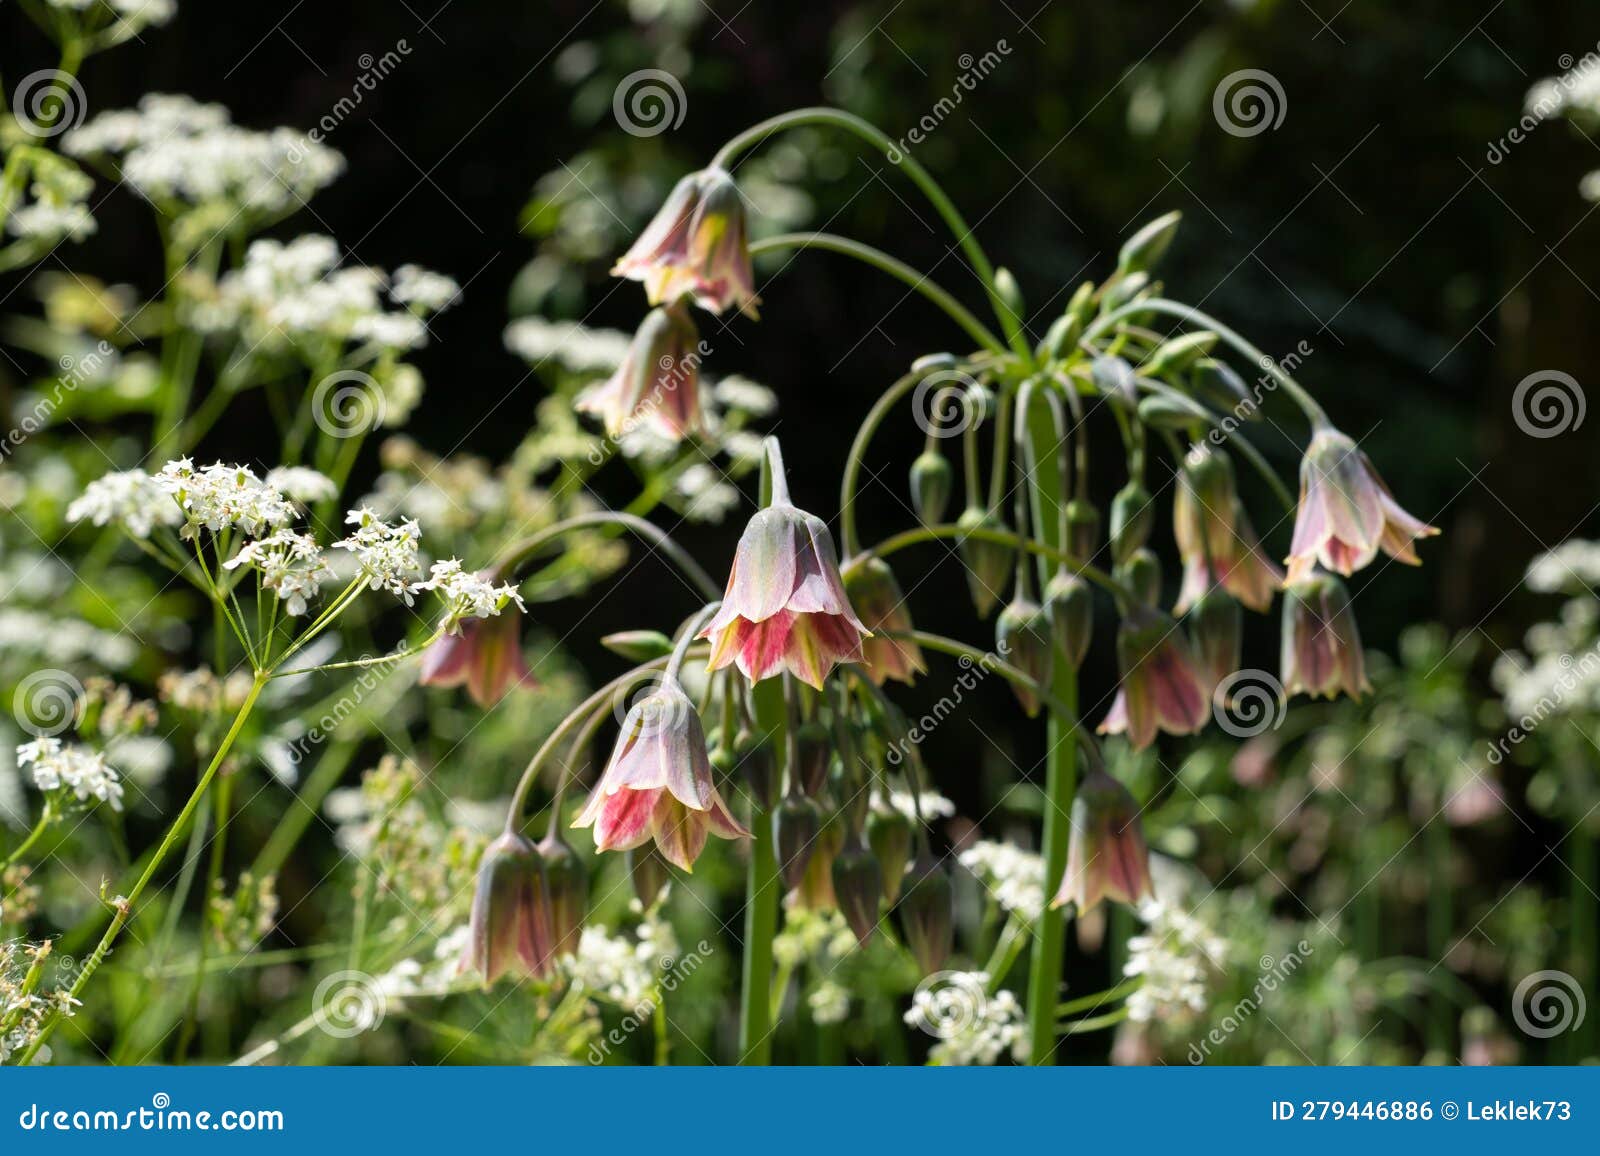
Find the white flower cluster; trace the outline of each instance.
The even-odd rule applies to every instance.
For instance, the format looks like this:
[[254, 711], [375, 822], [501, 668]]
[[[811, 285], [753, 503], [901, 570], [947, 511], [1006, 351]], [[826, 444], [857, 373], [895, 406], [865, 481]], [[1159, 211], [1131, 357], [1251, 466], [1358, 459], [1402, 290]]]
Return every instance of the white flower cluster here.
[[422, 578], [418, 522], [413, 519], [403, 519], [397, 524], [386, 523], [369, 509], [362, 507], [347, 513], [346, 523], [357, 527], [348, 537], [334, 543], [333, 547], [347, 550], [353, 556], [370, 589], [389, 591], [409, 606], [413, 604], [416, 592], [428, 588]]
[[155, 479], [158, 487], [173, 498], [186, 514], [190, 525], [203, 525], [214, 534], [235, 528], [250, 536], [261, 534], [264, 530], [285, 526], [296, 517], [296, 509], [285, 495], [263, 481], [248, 467], [216, 463], [197, 470], [190, 459], [182, 458], [166, 463]]
[[[47, 957], [51, 949], [48, 942], [35, 944], [19, 941], [2, 941], [0, 945], [0, 1064], [6, 1063], [32, 1046], [46, 1020], [56, 1013], [70, 1016], [80, 1003], [63, 992], [43, 992], [26, 982], [35, 965]], [[41, 1049], [37, 1058], [42, 1062], [48, 1061], [48, 1048]]]
[[318, 471], [305, 466], [281, 466], [268, 470], [265, 479], [266, 485], [297, 502], [308, 505], [338, 497], [338, 485], [330, 478]]
[[1019, 1061], [1027, 1058], [1028, 1040], [1023, 1010], [1013, 993], [1003, 990], [991, 996], [985, 995], [991, 976], [981, 972], [943, 972], [938, 983], [919, 988], [914, 994], [911, 1008], [904, 1014], [904, 1022], [939, 1037], [940, 1042], [930, 1048], [929, 1062], [941, 1066], [992, 1065], [1008, 1052]]
[[190, 206], [215, 205], [225, 210], [248, 212], [264, 219], [298, 207], [341, 174], [345, 163], [339, 153], [287, 127], [260, 133], [234, 126], [225, 108], [178, 95], [148, 94], [135, 109], [105, 113], [65, 136], [62, 150], [71, 156], [121, 155], [121, 177], [139, 193], [152, 201]]
[[96, 230], [96, 222], [86, 203], [93, 188], [93, 180], [70, 162], [46, 153], [33, 163], [33, 179], [28, 190], [31, 200], [12, 209], [5, 220], [6, 229], [23, 239], [52, 244], [62, 240], [82, 241]]
[[402, 309], [389, 311], [383, 298], [387, 279], [381, 268], [342, 264], [338, 244], [330, 237], [308, 234], [289, 241], [257, 240], [250, 245], [242, 265], [220, 278], [215, 298], [199, 306], [194, 323], [205, 331], [238, 330], [251, 343], [266, 343], [276, 339], [326, 338], [341, 341], [369, 341], [387, 350], [410, 350], [426, 344], [427, 332], [423, 317], [452, 303], [461, 291], [451, 278], [409, 264], [398, 271], [387, 294]]
[[848, 1019], [850, 1006], [850, 993], [848, 988], [831, 980], [823, 980], [808, 994], [807, 1001], [813, 1020], [820, 1025], [829, 1025], [841, 1023]]
[[1126, 999], [1129, 1019], [1138, 1023], [1173, 1020], [1184, 1021], [1206, 1010], [1210, 971], [1224, 964], [1227, 945], [1205, 922], [1171, 903], [1150, 900], [1138, 912], [1147, 925], [1145, 933], [1129, 938], [1124, 975], [1144, 977], [1142, 985]]
[[979, 880], [997, 903], [1004, 909], [1029, 922], [1037, 920], [1042, 913], [1046, 902], [1044, 862], [1039, 855], [1005, 842], [981, 840], [959, 854], [959, 862]]
[[924, 790], [914, 794], [906, 790], [892, 789], [886, 795], [875, 795], [873, 804], [887, 807], [899, 813], [914, 823], [918, 820], [918, 811], [922, 820], [951, 817], [956, 813], [955, 803], [936, 791]]
[[[1491, 669], [1491, 680], [1501, 694], [1507, 713], [1523, 728], [1532, 728], [1551, 715], [1600, 712], [1600, 601], [1585, 591], [1567, 599], [1554, 619], [1536, 624], [1524, 634], [1525, 652], [1502, 652]], [[1600, 550], [1595, 543], [1571, 541], [1536, 560], [1528, 569], [1527, 586], [1545, 593], [1583, 588], [1591, 579], [1600, 580]]]
[[247, 565], [259, 569], [262, 588], [274, 591], [289, 616], [300, 616], [306, 613], [309, 601], [318, 595], [322, 583], [333, 576], [320, 547], [310, 536], [288, 529], [280, 529], [265, 537], [248, 542], [230, 559], [223, 563], [225, 569], [231, 570]]
[[616, 330], [590, 328], [571, 321], [551, 321], [534, 315], [512, 322], [505, 331], [504, 338], [507, 349], [537, 367], [548, 360], [556, 360], [575, 373], [609, 373], [617, 368], [626, 357], [631, 340], [630, 335]]
[[462, 972], [461, 961], [466, 957], [470, 944], [470, 925], [462, 924], [440, 938], [429, 959], [407, 958], [375, 978], [374, 989], [388, 1000], [401, 1000], [408, 998], [444, 996], [459, 986]]
[[17, 747], [16, 760], [18, 768], [30, 767], [34, 785], [43, 792], [70, 790], [80, 802], [92, 798], [109, 803], [114, 810], [122, 811], [123, 790], [118, 773], [108, 765], [103, 754], [78, 745], [64, 746], [58, 738], [43, 736]]
[[565, 959], [564, 965], [573, 984], [597, 996], [644, 1016], [653, 1011], [656, 995], [657, 970], [662, 960], [676, 958], [677, 948], [668, 926], [664, 921], [647, 919], [640, 924], [638, 942], [631, 942], [625, 937], [611, 937], [603, 926], [585, 927], [576, 952]]
[[115, 525], [135, 538], [146, 539], [156, 526], [177, 526], [185, 522], [183, 512], [163, 486], [142, 469], [110, 472], [89, 484], [83, 494], [69, 504], [66, 515], [69, 521], [88, 521], [97, 526]]
[[103, 4], [114, 12], [118, 19], [136, 24], [141, 28], [166, 24], [175, 16], [177, 9], [175, 0], [47, 0], [49, 6], [60, 10], [86, 12]]
[[432, 564], [429, 580], [423, 585], [440, 593], [448, 607], [444, 628], [455, 633], [462, 618], [485, 618], [498, 616], [507, 605], [515, 603], [520, 612], [526, 608], [515, 585], [508, 583], [496, 585], [478, 573], [465, 571], [457, 558]]
[[1600, 584], [1600, 542], [1580, 539], [1571, 539], [1534, 559], [1526, 571], [1526, 584], [1531, 590], [1547, 593], [1567, 592], [1571, 593], [1590, 592]]

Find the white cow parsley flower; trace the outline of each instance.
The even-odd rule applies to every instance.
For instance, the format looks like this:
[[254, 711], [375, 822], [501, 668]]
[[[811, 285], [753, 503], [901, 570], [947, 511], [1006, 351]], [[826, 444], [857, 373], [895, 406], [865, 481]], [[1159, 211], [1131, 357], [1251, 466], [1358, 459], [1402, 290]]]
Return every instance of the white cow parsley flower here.
[[142, 469], [110, 472], [89, 484], [81, 495], [69, 505], [66, 515], [69, 521], [89, 521], [97, 526], [116, 525], [133, 537], [145, 540], [157, 526], [175, 527], [185, 522], [183, 511], [166, 488]]
[[280, 529], [267, 537], [246, 543], [234, 556], [223, 564], [229, 571], [248, 564], [260, 570], [262, 588], [274, 591], [290, 616], [301, 616], [306, 612], [309, 601], [319, 594], [321, 583], [333, 576], [320, 549], [312, 537], [287, 529]]
[[959, 862], [978, 878], [1001, 908], [1031, 922], [1038, 919], [1045, 906], [1044, 864], [1041, 856], [1005, 842], [981, 840], [959, 854]]
[[234, 527], [251, 536], [260, 535], [264, 530], [288, 525], [297, 516], [293, 504], [280, 492], [263, 482], [247, 467], [216, 463], [197, 470], [188, 458], [167, 462], [156, 477], [157, 483], [173, 496], [187, 513], [192, 524], [203, 525], [215, 534]]
[[444, 625], [448, 632], [456, 632], [462, 619], [497, 617], [510, 603], [515, 603], [519, 611], [525, 611], [525, 606], [516, 586], [509, 583], [493, 584], [481, 573], [464, 571], [459, 559], [450, 559], [432, 564], [429, 580], [421, 587], [438, 591], [447, 603], [447, 614]]
[[1026, 1027], [1019, 1002], [1009, 990], [987, 995], [990, 976], [985, 972], [942, 972], [938, 982], [926, 984], [914, 993], [912, 1005], [903, 1018], [908, 1025], [918, 1027], [940, 1040], [929, 1052], [930, 1063], [943, 1066], [993, 1065], [1008, 1049], [1016, 1060], [1025, 1058], [1028, 1046]]
[[440, 311], [454, 304], [461, 291], [457, 282], [446, 275], [425, 269], [413, 264], [405, 264], [395, 270], [389, 296], [396, 302], [406, 305], [419, 312], [432, 313]]
[[312, 468], [301, 466], [280, 466], [269, 470], [265, 478], [265, 484], [295, 501], [310, 504], [337, 497], [339, 488], [332, 479]]
[[1206, 1010], [1210, 971], [1223, 964], [1227, 945], [1203, 921], [1171, 904], [1150, 900], [1138, 912], [1147, 925], [1146, 933], [1128, 939], [1128, 958], [1123, 971], [1128, 977], [1143, 976], [1143, 983], [1126, 1001], [1129, 1019], [1141, 1023], [1156, 1020], [1175, 1020], [1183, 1022]]
[[404, 519], [397, 526], [384, 522], [365, 507], [347, 513], [346, 523], [357, 527], [348, 537], [332, 544], [337, 548], [345, 549], [353, 555], [371, 589], [389, 591], [409, 606], [413, 604], [415, 592], [429, 587], [421, 579], [418, 523], [413, 519]]
[[64, 746], [58, 738], [43, 736], [16, 747], [17, 768], [30, 767], [34, 785], [43, 792], [69, 790], [80, 802], [92, 798], [108, 803], [116, 811], [122, 811], [123, 789], [118, 773], [108, 765], [103, 754], [78, 745]]

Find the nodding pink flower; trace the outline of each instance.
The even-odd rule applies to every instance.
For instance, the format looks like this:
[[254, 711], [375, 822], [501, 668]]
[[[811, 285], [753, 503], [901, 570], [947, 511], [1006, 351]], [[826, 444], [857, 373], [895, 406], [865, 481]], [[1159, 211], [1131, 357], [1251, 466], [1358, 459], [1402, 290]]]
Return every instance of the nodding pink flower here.
[[769, 507], [752, 516], [739, 543], [721, 607], [699, 637], [712, 639], [708, 668], [714, 671], [733, 664], [753, 683], [785, 670], [819, 690], [837, 662], [864, 662], [863, 644], [871, 634], [857, 616], [845, 592], [831, 534], [822, 520], [793, 506], [780, 489]]
[[1260, 612], [1267, 609], [1284, 576], [1263, 553], [1244, 508], [1237, 496], [1231, 462], [1224, 452], [1201, 445], [1198, 457], [1192, 457], [1179, 475], [1174, 500], [1174, 534], [1185, 572], [1175, 612], [1182, 615], [1213, 586], [1220, 585], [1242, 604]]
[[1414, 517], [1398, 505], [1366, 455], [1359, 450], [1352, 438], [1325, 424], [1315, 432], [1302, 462], [1300, 498], [1288, 563], [1290, 581], [1308, 574], [1314, 565], [1347, 576], [1371, 563], [1380, 548], [1393, 558], [1411, 565], [1421, 564], [1413, 546], [1417, 539], [1438, 534], [1438, 530]]
[[508, 830], [487, 845], [481, 858], [470, 920], [470, 935], [465, 964], [491, 984], [509, 971], [539, 978], [549, 973], [554, 953], [548, 896], [540, 852], [528, 839]]
[[713, 166], [682, 178], [644, 231], [613, 268], [613, 274], [644, 282], [651, 304], [671, 303], [686, 295], [710, 312], [720, 313], [732, 305], [751, 318], [758, 317], [753, 273], [747, 240], [744, 208], [738, 188], [727, 170]]
[[875, 557], [865, 555], [846, 562], [842, 569], [842, 580], [849, 602], [871, 634], [863, 644], [864, 663], [868, 676], [879, 686], [890, 678], [911, 685], [918, 674], [926, 673], [927, 667], [920, 647], [913, 638], [890, 636], [910, 633], [914, 626], [901, 588], [887, 563]]
[[674, 305], [652, 310], [641, 323], [622, 362], [612, 376], [581, 391], [573, 404], [578, 410], [601, 418], [608, 436], [618, 437], [639, 424], [649, 425], [674, 441], [701, 429], [703, 424], [699, 394], [700, 347], [698, 330], [685, 310]]
[[1136, 750], [1151, 745], [1158, 730], [1173, 734], [1191, 734], [1202, 728], [1210, 710], [1210, 697], [1201, 682], [1186, 640], [1173, 621], [1149, 607], [1133, 605], [1119, 628], [1117, 646], [1121, 683], [1114, 702], [1098, 729], [1099, 733], [1125, 733]]
[[1356, 699], [1371, 688], [1365, 676], [1364, 659], [1355, 617], [1350, 608], [1348, 591], [1339, 579], [1323, 571], [1316, 570], [1299, 577], [1291, 576], [1284, 591], [1281, 651], [1281, 675], [1286, 694], [1302, 693], [1331, 698], [1342, 691]]
[[507, 613], [493, 617], [463, 619], [458, 633], [443, 635], [427, 647], [420, 662], [419, 684], [441, 687], [466, 686], [473, 701], [485, 709], [496, 705], [512, 687], [535, 687], [540, 685], [523, 658], [518, 615]]
[[750, 835], [734, 818], [717, 790], [702, 725], [691, 700], [675, 680], [669, 680], [629, 710], [608, 765], [572, 826], [593, 827], [597, 851], [634, 849], [653, 838], [662, 857], [689, 872], [711, 832], [726, 840]]
[[1076, 793], [1071, 814], [1071, 832], [1066, 869], [1059, 889], [1052, 901], [1053, 908], [1072, 903], [1080, 917], [1095, 909], [1104, 898], [1135, 907], [1141, 899], [1153, 897], [1148, 851], [1139, 817], [1139, 807], [1129, 791], [1101, 767], [1088, 772]]

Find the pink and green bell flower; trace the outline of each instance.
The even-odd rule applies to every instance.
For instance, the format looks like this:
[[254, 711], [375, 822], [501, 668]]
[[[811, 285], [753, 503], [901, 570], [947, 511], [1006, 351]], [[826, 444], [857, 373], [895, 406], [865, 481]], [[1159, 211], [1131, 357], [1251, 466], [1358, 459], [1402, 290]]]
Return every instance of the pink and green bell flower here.
[[462, 619], [457, 632], [444, 634], [428, 646], [422, 655], [418, 680], [420, 685], [451, 688], [465, 685], [474, 703], [485, 709], [493, 707], [514, 687], [535, 688], [539, 683], [526, 663], [522, 651], [519, 615], [504, 613], [494, 617]]
[[489, 985], [508, 973], [541, 978], [550, 972], [555, 952], [542, 856], [533, 843], [514, 831], [505, 831], [486, 847], [480, 861], [469, 924], [469, 941], [464, 965], [482, 976]]
[[1201, 730], [1210, 712], [1210, 697], [1203, 685], [1185, 637], [1170, 618], [1142, 604], [1132, 605], [1118, 630], [1117, 647], [1121, 684], [1112, 705], [1097, 731], [1103, 734], [1125, 733], [1136, 750], [1150, 746], [1158, 731], [1181, 735]]
[[1183, 580], [1174, 613], [1183, 614], [1214, 586], [1220, 585], [1240, 603], [1258, 612], [1266, 610], [1285, 577], [1263, 552], [1243, 506], [1237, 496], [1231, 462], [1225, 453], [1202, 444], [1179, 475], [1174, 498], [1174, 535], [1183, 566]]
[[914, 639], [895, 635], [908, 635], [914, 628], [905, 597], [889, 565], [881, 559], [866, 554], [847, 561], [842, 568], [842, 581], [849, 602], [871, 634], [863, 643], [864, 664], [869, 677], [879, 686], [891, 679], [911, 685], [918, 674], [926, 673], [927, 667], [921, 648]]
[[872, 635], [854, 611], [844, 587], [832, 537], [824, 521], [791, 505], [783, 488], [778, 487], [771, 505], [752, 517], [741, 537], [721, 607], [699, 637], [712, 640], [708, 669], [714, 671], [734, 664], [753, 684], [785, 670], [819, 690], [837, 663], [862, 663], [865, 659], [863, 645]]
[[608, 379], [585, 388], [574, 401], [576, 410], [600, 418], [609, 437], [617, 438], [636, 426], [648, 426], [674, 442], [704, 427], [699, 386], [701, 356], [699, 334], [686, 309], [677, 305], [653, 309], [640, 325], [619, 368]]
[[1288, 564], [1290, 581], [1306, 576], [1316, 564], [1346, 577], [1372, 562], [1380, 549], [1397, 560], [1412, 565], [1421, 564], [1413, 545], [1418, 539], [1439, 534], [1438, 529], [1419, 520], [1400, 507], [1366, 455], [1349, 436], [1324, 423], [1316, 429], [1301, 465], [1299, 502]]
[[1141, 900], [1153, 897], [1148, 848], [1142, 831], [1137, 802], [1126, 788], [1102, 768], [1096, 767], [1085, 776], [1073, 801], [1067, 868], [1051, 906], [1060, 907], [1072, 902], [1078, 917], [1084, 916], [1106, 899], [1136, 907]]
[[728, 171], [712, 166], [681, 178], [655, 217], [612, 269], [613, 274], [643, 282], [651, 304], [671, 303], [686, 295], [704, 309], [719, 314], [731, 306], [752, 318], [758, 317], [752, 265], [748, 247], [745, 212], [741, 194]]
[[670, 678], [629, 710], [607, 767], [572, 826], [593, 829], [597, 851], [630, 850], [653, 840], [663, 858], [689, 872], [711, 833], [728, 840], [750, 835], [733, 817], [717, 789], [701, 722], [692, 702], [677, 680]]
[[1366, 677], [1363, 652], [1357, 626], [1345, 584], [1334, 576], [1319, 569], [1298, 577], [1291, 576], [1284, 591], [1281, 651], [1281, 678], [1286, 694], [1305, 693], [1312, 696], [1332, 698], [1342, 692], [1356, 699], [1371, 689]]

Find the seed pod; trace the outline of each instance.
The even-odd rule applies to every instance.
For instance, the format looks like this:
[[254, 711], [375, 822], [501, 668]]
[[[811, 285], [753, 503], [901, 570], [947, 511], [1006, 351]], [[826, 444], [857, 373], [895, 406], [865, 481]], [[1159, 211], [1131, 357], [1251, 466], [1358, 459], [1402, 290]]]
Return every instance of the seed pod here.
[[[987, 617], [998, 601], [1000, 591], [1005, 588], [1012, 569], [1013, 549], [1009, 544], [963, 536], [958, 539], [958, 550], [966, 567], [969, 589], [975, 609], [980, 617]], [[971, 506], [964, 511], [958, 520], [958, 526], [967, 532], [976, 529], [1007, 532], [1007, 527], [996, 517], [979, 507]]]
[[929, 448], [916, 458], [910, 469], [910, 484], [913, 507], [918, 518], [925, 526], [942, 524], [954, 486], [953, 468], [949, 460], [936, 448]]
[[1127, 561], [1115, 569], [1114, 576], [1119, 582], [1128, 587], [1141, 602], [1148, 606], [1155, 606], [1161, 603], [1162, 576], [1159, 561], [1151, 550], [1142, 546]]
[[880, 900], [883, 892], [881, 867], [869, 849], [856, 841], [844, 848], [834, 860], [832, 866], [832, 880], [837, 905], [857, 938], [858, 944], [864, 947], [870, 940], [878, 924]]
[[[997, 649], [1007, 662], [1032, 678], [1039, 686], [1048, 688], [1051, 677], [1054, 646], [1049, 615], [1040, 604], [1020, 594], [1002, 612], [997, 622]], [[1037, 717], [1040, 705], [1037, 690], [1013, 682], [1013, 691], [1028, 717]]]
[[1128, 274], [1149, 269], [1158, 263], [1170, 246], [1181, 220], [1181, 212], [1173, 211], [1159, 217], [1145, 225], [1126, 241], [1119, 252], [1118, 273]]
[[537, 847], [543, 863], [549, 910], [549, 922], [552, 958], [576, 953], [588, 907], [588, 870], [581, 857], [553, 830]]
[[902, 898], [898, 906], [902, 930], [907, 945], [924, 975], [938, 971], [947, 959], [953, 944], [953, 889], [949, 876], [938, 861], [929, 856], [921, 856], [906, 871]]
[[869, 845], [881, 868], [882, 884], [886, 899], [892, 904], [898, 899], [904, 872], [910, 857], [913, 831], [910, 820], [900, 811], [892, 807], [880, 806], [873, 809], [866, 822], [866, 835]]
[[670, 880], [670, 871], [667, 864], [656, 851], [653, 845], [647, 844], [625, 852], [625, 860], [635, 895], [642, 906], [648, 909], [655, 905]]
[[1113, 561], [1119, 565], [1126, 563], [1137, 551], [1146, 545], [1151, 531], [1155, 513], [1153, 498], [1138, 480], [1132, 478], [1114, 497], [1111, 509], [1110, 528]]
[[812, 799], [804, 796], [788, 795], [779, 805], [776, 817], [776, 840], [779, 867], [786, 884], [790, 889], [799, 888], [809, 862], [816, 850], [823, 819], [822, 808]]
[[1061, 566], [1047, 585], [1044, 592], [1045, 604], [1050, 616], [1054, 641], [1060, 655], [1074, 668], [1081, 666], [1092, 638], [1094, 605], [1092, 590], [1087, 581]]

